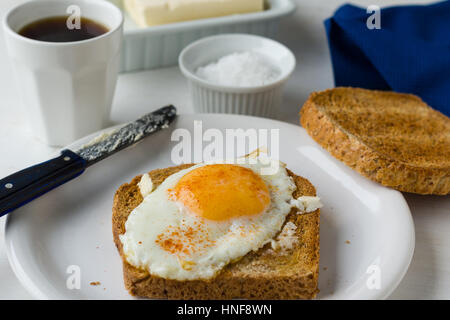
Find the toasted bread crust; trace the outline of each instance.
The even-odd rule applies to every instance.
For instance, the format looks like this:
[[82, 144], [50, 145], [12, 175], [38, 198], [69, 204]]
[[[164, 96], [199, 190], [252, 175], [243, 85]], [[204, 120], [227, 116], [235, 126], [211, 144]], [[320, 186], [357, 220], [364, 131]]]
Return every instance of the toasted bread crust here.
[[[319, 255], [319, 218], [320, 210], [306, 214], [298, 214], [293, 208], [285, 220], [295, 223], [297, 227], [296, 233], [299, 241], [289, 253], [280, 254], [271, 250], [270, 243], [258, 251], [249, 253], [240, 260], [225, 267], [223, 271], [211, 280], [180, 281], [164, 279], [150, 274], [145, 270], [136, 268], [128, 263], [124, 256], [122, 245], [118, 235], [125, 233], [125, 223], [129, 214], [143, 200], [137, 184], [142, 176], [137, 176], [129, 183], [123, 184], [117, 191], [114, 198], [112, 222], [114, 241], [122, 258], [125, 287], [132, 295], [149, 298], [178, 299], [230, 299], [234, 298], [257, 299], [310, 299], [315, 297], [318, 291]], [[180, 170], [190, 167], [192, 165], [183, 165], [164, 169], [152, 170], [149, 174], [155, 187], [162, 183], [166, 177]], [[288, 171], [298, 187], [293, 196], [298, 197], [302, 195], [315, 195], [315, 189], [307, 180]]]
[[[429, 107], [417, 97], [412, 95], [352, 88], [336, 88], [311, 94], [301, 110], [301, 124], [312, 138], [335, 157], [367, 178], [400, 191], [424, 194], [446, 195], [450, 193], [450, 119]], [[344, 105], [343, 100], [349, 104]]]

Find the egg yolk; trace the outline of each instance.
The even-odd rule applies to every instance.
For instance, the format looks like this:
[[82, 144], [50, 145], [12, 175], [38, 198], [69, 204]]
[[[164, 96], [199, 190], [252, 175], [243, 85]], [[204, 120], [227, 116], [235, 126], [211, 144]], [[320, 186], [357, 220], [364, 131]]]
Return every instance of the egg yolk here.
[[243, 216], [248, 216], [260, 214], [266, 210], [270, 203], [270, 194], [267, 186], [260, 176], [248, 168], [230, 164], [215, 164], [203, 166], [189, 172], [181, 178], [173, 190], [170, 191], [175, 200], [181, 203], [191, 212], [203, 218], [217, 221], [226, 220]]

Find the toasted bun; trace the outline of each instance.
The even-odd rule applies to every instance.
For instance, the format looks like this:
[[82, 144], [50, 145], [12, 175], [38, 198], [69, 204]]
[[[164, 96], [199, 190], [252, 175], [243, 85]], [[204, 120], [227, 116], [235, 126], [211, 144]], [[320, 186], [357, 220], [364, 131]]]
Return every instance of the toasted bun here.
[[[143, 200], [138, 186], [141, 176], [137, 176], [129, 183], [123, 184], [117, 191], [114, 198], [112, 221], [114, 241], [122, 258], [125, 287], [132, 295], [151, 298], [186, 299], [230, 299], [235, 298], [258, 299], [310, 299], [315, 297], [318, 291], [319, 245], [319, 210], [306, 214], [297, 214], [297, 209], [292, 209], [286, 218], [286, 222], [291, 221], [297, 226], [296, 233], [298, 240], [291, 251], [282, 253], [272, 250], [269, 244], [257, 251], [249, 253], [240, 260], [225, 267], [221, 273], [211, 280], [180, 281], [165, 279], [151, 275], [146, 271], [130, 265], [125, 259], [119, 235], [125, 233], [125, 223], [128, 216]], [[193, 165], [182, 165], [175, 167], [155, 170], [148, 172], [155, 187], [159, 186], [168, 176]], [[308, 195], [313, 196], [317, 193], [309, 181], [288, 171], [297, 186], [294, 196]]]
[[419, 98], [413, 95], [382, 91], [377, 91], [354, 88], [336, 88], [324, 91], [312, 93], [300, 112], [301, 124], [312, 138], [335, 157], [366, 177], [383, 185], [402, 191], [423, 194], [447, 195], [450, 191], [450, 119], [427, 105]]

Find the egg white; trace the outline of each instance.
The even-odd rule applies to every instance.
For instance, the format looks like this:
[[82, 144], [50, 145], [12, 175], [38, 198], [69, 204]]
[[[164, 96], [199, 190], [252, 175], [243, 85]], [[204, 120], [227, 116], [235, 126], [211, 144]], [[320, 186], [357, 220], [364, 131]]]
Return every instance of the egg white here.
[[[253, 163], [239, 164], [252, 170], [262, 178], [269, 188], [271, 203], [266, 211], [258, 215], [236, 218], [225, 221], [214, 221], [205, 219], [191, 213], [180, 203], [169, 199], [168, 189], [173, 189], [182, 176], [189, 172], [208, 164], [199, 164], [180, 171], [170, 176], [151, 193], [146, 196], [141, 204], [132, 211], [127, 220], [125, 226], [126, 231], [120, 238], [127, 261], [138, 268], [146, 269], [150, 274], [167, 279], [182, 280], [208, 279], [213, 277], [226, 265], [241, 258], [251, 251], [256, 251], [272, 240], [281, 229], [287, 215], [291, 209], [292, 194], [296, 187], [292, 179], [288, 174], [283, 164], [279, 163], [279, 169], [276, 173], [269, 175], [260, 175], [261, 169], [267, 166], [266, 162], [262, 162], [257, 159]], [[158, 237], [174, 228], [184, 230], [189, 228], [194, 229], [198, 232], [193, 240], [194, 252], [187, 255], [177, 255], [163, 249], [157, 242]]]

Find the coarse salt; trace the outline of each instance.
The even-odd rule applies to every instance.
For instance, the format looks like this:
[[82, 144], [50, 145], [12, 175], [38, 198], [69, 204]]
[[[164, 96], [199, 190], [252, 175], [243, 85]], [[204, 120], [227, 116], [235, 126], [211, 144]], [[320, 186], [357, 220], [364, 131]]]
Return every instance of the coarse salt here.
[[217, 61], [197, 69], [196, 74], [202, 79], [217, 85], [247, 87], [252, 87], [265, 85], [275, 81], [279, 76], [280, 72], [263, 56], [255, 52], [247, 51], [243, 52], [237, 52], [224, 56]]

